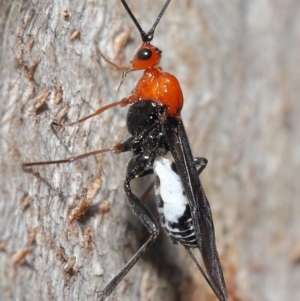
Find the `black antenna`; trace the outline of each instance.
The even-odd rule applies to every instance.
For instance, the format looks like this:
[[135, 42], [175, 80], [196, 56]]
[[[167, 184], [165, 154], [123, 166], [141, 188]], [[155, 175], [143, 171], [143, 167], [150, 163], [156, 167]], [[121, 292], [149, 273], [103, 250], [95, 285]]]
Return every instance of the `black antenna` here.
[[171, 1], [172, 0], [167, 0], [157, 18], [154, 24], [148, 33], [145, 33], [138, 22], [130, 9], [127, 4], [125, 0], [121, 0], [121, 1], [125, 8], [128, 13], [139, 31], [143, 42], [150, 42], [153, 38], [155, 29], [161, 18], [168, 6]]

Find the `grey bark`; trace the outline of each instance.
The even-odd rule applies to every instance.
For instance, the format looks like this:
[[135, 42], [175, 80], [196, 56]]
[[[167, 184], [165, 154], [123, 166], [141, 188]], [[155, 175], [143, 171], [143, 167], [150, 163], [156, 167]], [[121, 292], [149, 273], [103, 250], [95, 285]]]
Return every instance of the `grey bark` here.
[[[110, 146], [128, 137], [125, 124], [126, 109], [114, 108], [78, 126], [57, 130], [49, 127], [52, 120], [72, 121], [91, 113], [101, 106], [128, 96], [140, 74], [130, 74], [118, 93], [120, 75], [99, 57], [97, 47], [110, 59], [118, 64], [128, 64], [141, 40], [131, 21], [118, 1], [61, 1], [0, 1], [0, 109], [1, 122], [0, 201], [0, 300], [95, 300], [95, 295], [125, 264], [145, 239], [147, 234], [127, 208], [122, 191], [122, 183], [129, 154], [96, 156], [72, 164], [36, 167], [26, 172], [21, 169], [22, 162], [59, 159]], [[194, 155], [206, 157], [209, 163], [201, 178], [213, 212], [218, 247], [229, 293], [229, 300], [298, 300], [300, 293], [299, 201], [300, 147], [299, 104], [300, 84], [300, 2], [295, 0], [279, 1], [174, 1], [159, 24], [153, 44], [163, 50], [162, 68], [178, 76], [186, 100], [182, 114], [189, 136]], [[216, 300], [181, 246], [173, 246], [166, 237], [161, 237], [143, 260], [139, 261], [108, 300]], [[164, 1], [128, 1], [146, 31], [151, 26]], [[91, 203], [82, 217], [72, 220], [75, 211], [85, 200]], [[142, 192], [148, 181], [138, 183], [136, 189]]]

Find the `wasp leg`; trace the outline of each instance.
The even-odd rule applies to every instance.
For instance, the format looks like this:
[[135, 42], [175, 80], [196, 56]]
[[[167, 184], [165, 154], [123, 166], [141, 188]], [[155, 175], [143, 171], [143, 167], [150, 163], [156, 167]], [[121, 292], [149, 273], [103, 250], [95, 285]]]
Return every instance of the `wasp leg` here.
[[117, 153], [122, 152], [122, 144], [118, 144], [112, 147], [99, 150], [97, 150], [79, 155], [60, 160], [44, 161], [39, 161], [33, 162], [23, 163], [23, 168], [26, 168], [31, 166], [46, 165], [56, 164], [67, 163], [71, 163], [75, 161], [80, 160], [87, 157], [92, 156], [103, 153], [108, 152], [113, 152]]
[[195, 158], [194, 159], [194, 163], [195, 163], [198, 174], [200, 175], [202, 171], [206, 168], [208, 161], [206, 158], [201, 157], [197, 157]]
[[125, 98], [124, 98], [119, 101], [112, 103], [111, 103], [100, 108], [91, 114], [84, 117], [76, 121], [68, 123], [62, 124], [63, 123], [58, 123], [53, 121], [51, 124], [51, 126], [64, 127], [71, 126], [84, 122], [84, 121], [102, 113], [103, 112], [115, 106], [121, 105], [119, 106], [125, 106], [129, 104], [129, 99]]
[[124, 267], [106, 286], [101, 293], [99, 301], [104, 301], [112, 292], [115, 288], [136, 263], [148, 249], [150, 245], [154, 242], [157, 237], [159, 233], [159, 227], [155, 219], [152, 214], [149, 210], [142, 202], [142, 201], [135, 196], [132, 191], [130, 185], [131, 180], [143, 174], [148, 167], [152, 160], [150, 160], [148, 156], [141, 155], [131, 159], [128, 164], [126, 178], [124, 184], [124, 189], [127, 201], [133, 213], [139, 218], [142, 223], [147, 229], [150, 234], [150, 236], [146, 242], [143, 245], [134, 255]]

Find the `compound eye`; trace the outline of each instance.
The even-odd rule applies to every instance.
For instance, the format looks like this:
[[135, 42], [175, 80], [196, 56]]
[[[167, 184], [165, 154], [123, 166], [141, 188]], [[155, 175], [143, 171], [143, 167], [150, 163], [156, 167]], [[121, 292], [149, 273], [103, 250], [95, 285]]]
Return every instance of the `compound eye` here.
[[144, 49], [140, 49], [137, 53], [137, 58], [140, 60], [147, 60], [151, 58], [152, 56], [152, 52], [151, 50], [147, 48], [142, 48]]

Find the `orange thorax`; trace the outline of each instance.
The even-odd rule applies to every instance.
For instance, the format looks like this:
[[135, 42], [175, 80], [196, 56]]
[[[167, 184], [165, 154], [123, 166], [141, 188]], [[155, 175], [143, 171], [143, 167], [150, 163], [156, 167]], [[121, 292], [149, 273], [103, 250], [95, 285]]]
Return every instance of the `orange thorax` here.
[[129, 98], [130, 102], [134, 102], [138, 100], [149, 100], [154, 101], [162, 105], [166, 106], [168, 115], [177, 116], [179, 115], [183, 105], [183, 97], [180, 85], [176, 77], [171, 74], [166, 72], [162, 72], [160, 67], [150, 67], [145, 70], [143, 76], [137, 83]]

